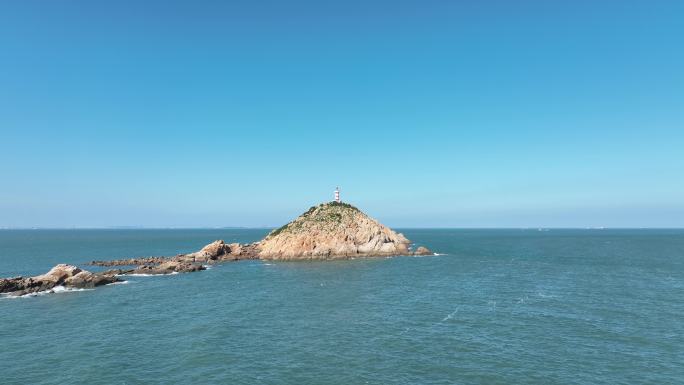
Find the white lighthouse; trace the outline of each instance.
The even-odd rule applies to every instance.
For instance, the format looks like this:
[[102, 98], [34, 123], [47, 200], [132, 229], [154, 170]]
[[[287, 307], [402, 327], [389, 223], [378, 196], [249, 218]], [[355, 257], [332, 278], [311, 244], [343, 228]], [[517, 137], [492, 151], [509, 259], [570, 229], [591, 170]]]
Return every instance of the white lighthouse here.
[[335, 202], [340, 203], [340, 192], [339, 187], [336, 187], [336, 190], [334, 192], [334, 198]]

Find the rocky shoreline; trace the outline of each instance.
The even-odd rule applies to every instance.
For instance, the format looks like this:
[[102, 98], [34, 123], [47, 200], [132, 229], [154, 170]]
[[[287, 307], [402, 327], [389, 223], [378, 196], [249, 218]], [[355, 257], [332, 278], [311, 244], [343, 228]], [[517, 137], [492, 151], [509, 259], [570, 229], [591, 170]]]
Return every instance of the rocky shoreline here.
[[222, 240], [214, 241], [196, 252], [168, 257], [158, 256], [99, 261], [90, 261], [89, 265], [103, 267], [132, 267], [128, 269], [118, 268], [95, 273], [71, 265], [59, 264], [43, 275], [0, 279], [0, 294], [14, 296], [29, 295], [54, 291], [58, 287], [69, 289], [83, 289], [121, 282], [121, 276], [132, 275], [162, 275], [194, 272], [206, 270], [205, 264], [254, 259], [269, 260], [319, 260], [348, 259], [358, 257], [379, 257], [409, 255], [432, 255], [432, 251], [422, 246], [411, 251], [409, 240], [369, 217], [353, 206], [337, 202], [329, 202], [314, 207], [286, 225], [269, 233], [262, 241], [248, 244], [226, 243]]

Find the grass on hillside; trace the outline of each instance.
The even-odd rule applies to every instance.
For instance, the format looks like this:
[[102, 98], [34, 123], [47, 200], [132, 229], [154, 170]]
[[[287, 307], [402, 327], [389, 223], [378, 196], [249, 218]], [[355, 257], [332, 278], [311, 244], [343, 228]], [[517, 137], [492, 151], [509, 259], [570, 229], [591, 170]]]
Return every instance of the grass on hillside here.
[[[361, 211], [353, 205], [346, 203], [342, 202], [330, 201], [332, 202], [323, 203], [317, 206], [312, 206], [304, 213], [299, 217], [304, 218], [309, 217], [316, 209], [320, 208], [335, 207], [344, 208], [349, 209], [355, 211]], [[331, 213], [327, 213], [323, 216], [317, 217], [316, 220], [320, 222], [332, 222], [341, 223], [342, 219], [342, 214], [335, 212]], [[294, 221], [284, 225], [279, 228], [272, 231], [267, 237], [272, 237], [276, 236], [284, 231], [288, 230], [294, 222]]]

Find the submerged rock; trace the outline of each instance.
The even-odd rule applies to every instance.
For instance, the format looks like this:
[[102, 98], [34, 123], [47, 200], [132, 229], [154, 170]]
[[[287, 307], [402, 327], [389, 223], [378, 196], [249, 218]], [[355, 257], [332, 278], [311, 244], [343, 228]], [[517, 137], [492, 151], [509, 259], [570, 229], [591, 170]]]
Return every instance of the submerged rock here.
[[58, 286], [63, 286], [67, 288], [82, 288], [93, 287], [116, 282], [120, 280], [114, 275], [106, 273], [93, 273], [81, 269], [72, 265], [58, 264], [48, 272], [42, 275], [31, 277], [17, 277], [6, 279], [0, 279], [0, 293], [2, 293], [18, 296], [47, 291], [51, 290]]
[[397, 233], [365, 214], [355, 207], [344, 203], [331, 202], [312, 207], [293, 221], [280, 228], [273, 231], [257, 245], [259, 259], [297, 260], [316, 259], [342, 259], [356, 257], [408, 255], [410, 242], [402, 234]]
[[433, 252], [431, 251], [427, 248], [423, 246], [419, 246], [413, 253], [413, 255], [433, 255]]

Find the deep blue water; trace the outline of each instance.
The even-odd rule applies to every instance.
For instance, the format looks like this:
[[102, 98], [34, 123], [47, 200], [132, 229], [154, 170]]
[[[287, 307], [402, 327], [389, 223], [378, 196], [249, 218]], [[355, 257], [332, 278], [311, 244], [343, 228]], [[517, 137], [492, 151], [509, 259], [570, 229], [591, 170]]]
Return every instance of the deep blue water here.
[[[223, 264], [205, 272], [159, 277], [131, 277], [128, 284], [28, 298], [0, 299], [0, 384], [13, 384], [471, 384], [684, 384], [684, 230], [438, 230], [403, 230], [407, 237], [444, 255], [437, 256], [363, 259], [335, 262], [272, 263], [245, 261]], [[0, 230], [0, 277], [38, 274], [61, 262], [78, 264], [94, 259], [173, 254], [192, 251], [216, 239], [245, 242], [261, 239], [265, 230]]]

